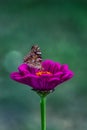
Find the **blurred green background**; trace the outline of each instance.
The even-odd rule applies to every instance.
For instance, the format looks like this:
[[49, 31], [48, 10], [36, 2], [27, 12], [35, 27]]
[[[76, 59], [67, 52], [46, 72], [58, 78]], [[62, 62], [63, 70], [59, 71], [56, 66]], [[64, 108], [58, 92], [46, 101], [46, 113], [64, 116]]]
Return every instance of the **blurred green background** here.
[[0, 66], [0, 125], [0, 130], [40, 130], [40, 109], [39, 104], [40, 98], [35, 92], [31, 91], [30, 87], [23, 85], [11, 80], [8, 75], [13, 71], [16, 71], [18, 66], [22, 63], [23, 58], [28, 52], [33, 44], [38, 44], [42, 51], [44, 59], [51, 59], [59, 62], [63, 64], [65, 63], [69, 65], [70, 69], [74, 71], [75, 75], [73, 79], [60, 85], [60, 87], [57, 87], [55, 91], [47, 97], [47, 130], [87, 130], [87, 80], [86, 70], [87, 70], [87, 27], [87, 4], [86, 0], [0, 0]]

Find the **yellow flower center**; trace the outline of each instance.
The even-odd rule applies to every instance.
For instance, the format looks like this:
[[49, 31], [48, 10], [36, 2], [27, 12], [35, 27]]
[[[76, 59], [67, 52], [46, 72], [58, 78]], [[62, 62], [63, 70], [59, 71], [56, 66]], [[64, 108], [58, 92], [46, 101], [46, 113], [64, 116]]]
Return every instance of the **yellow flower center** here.
[[40, 76], [44, 74], [49, 74], [47, 75], [53, 74], [51, 72], [47, 71], [39, 71], [35, 74], [38, 76]]

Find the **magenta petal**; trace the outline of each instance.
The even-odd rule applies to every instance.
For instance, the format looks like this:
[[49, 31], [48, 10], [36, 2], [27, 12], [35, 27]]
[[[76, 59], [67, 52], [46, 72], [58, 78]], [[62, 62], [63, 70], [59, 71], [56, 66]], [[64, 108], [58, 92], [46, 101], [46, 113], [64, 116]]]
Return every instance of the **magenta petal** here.
[[37, 77], [33, 75], [33, 76], [29, 74], [24, 76], [23, 77], [20, 73], [16, 72], [12, 72], [14, 73], [11, 73], [10, 77], [12, 77], [10, 78], [16, 81], [27, 85], [32, 86], [32, 84], [31, 79], [35, 77]]
[[58, 85], [60, 84], [60, 79], [56, 78], [54, 78], [50, 80], [49, 83], [49, 89], [52, 90]]
[[45, 68], [43, 69], [52, 73], [55, 73], [59, 71], [61, 65], [60, 64], [60, 63], [52, 61], [53, 60], [46, 60], [42, 62], [42, 67]]
[[32, 85], [33, 89], [38, 90], [42, 90], [40, 91], [47, 90], [46, 87], [47, 89], [47, 85], [48, 83], [46, 78], [36, 77], [38, 78], [32, 78]]
[[25, 74], [29, 73], [29, 68], [27, 64], [23, 64], [19, 66], [18, 69], [20, 73]]
[[63, 82], [67, 80], [68, 80], [74, 76], [74, 73], [72, 71], [68, 71], [68, 72], [64, 74], [61, 78], [62, 83]]
[[60, 78], [63, 74], [63, 72], [59, 72], [55, 74], [54, 73], [54, 77], [59, 77]]
[[19, 66], [18, 69], [20, 73], [26, 74], [31, 73], [31, 74], [35, 74], [36, 70], [36, 69], [31, 67], [26, 64], [23, 64]]
[[14, 72], [10, 74], [11, 79], [16, 80], [14, 79], [19, 79], [21, 76], [19, 72]]
[[67, 64], [63, 64], [61, 67], [61, 71], [67, 71], [68, 69], [68, 65]]
[[68, 79], [70, 74], [66, 73], [68, 74], [63, 75], [61, 79], [64, 80]]

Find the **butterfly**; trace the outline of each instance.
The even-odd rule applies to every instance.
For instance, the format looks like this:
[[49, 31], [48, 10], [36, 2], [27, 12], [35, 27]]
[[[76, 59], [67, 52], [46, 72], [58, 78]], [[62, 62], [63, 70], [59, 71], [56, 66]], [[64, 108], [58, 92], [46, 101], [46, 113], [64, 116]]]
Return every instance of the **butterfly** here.
[[33, 45], [31, 48], [31, 49], [27, 56], [25, 56], [24, 61], [24, 63], [28, 64], [30, 67], [35, 67], [33, 68], [41, 69], [42, 68], [41, 64], [42, 60], [42, 55], [41, 57], [42, 54], [40, 49], [38, 45]]

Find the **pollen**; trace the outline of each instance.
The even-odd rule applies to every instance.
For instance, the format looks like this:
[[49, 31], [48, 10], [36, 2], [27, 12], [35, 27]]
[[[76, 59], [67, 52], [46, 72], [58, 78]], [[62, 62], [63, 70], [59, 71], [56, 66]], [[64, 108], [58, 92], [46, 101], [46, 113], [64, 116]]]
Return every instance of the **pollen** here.
[[35, 74], [38, 76], [42, 76], [40, 75], [46, 74], [48, 75], [53, 74], [51, 72], [47, 71], [39, 71]]

